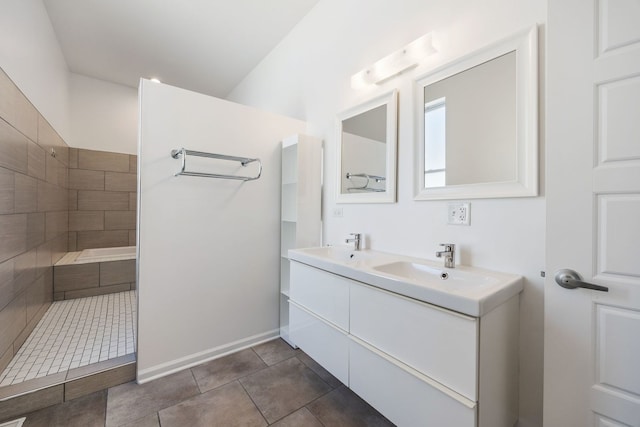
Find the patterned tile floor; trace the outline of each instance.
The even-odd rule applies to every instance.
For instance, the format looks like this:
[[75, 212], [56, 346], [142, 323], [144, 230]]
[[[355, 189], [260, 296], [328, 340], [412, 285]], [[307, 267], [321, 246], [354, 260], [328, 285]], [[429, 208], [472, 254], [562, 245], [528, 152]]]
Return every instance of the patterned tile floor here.
[[38, 378], [118, 357], [135, 352], [136, 314], [136, 291], [129, 291], [98, 296], [54, 302], [10, 363], [0, 376], [0, 386], [14, 385], [31, 379]]
[[267, 425], [277, 427], [393, 427], [393, 424], [300, 350], [294, 350], [281, 340], [276, 339], [141, 385], [130, 382], [27, 414], [24, 427], [185, 427], [262, 427]]

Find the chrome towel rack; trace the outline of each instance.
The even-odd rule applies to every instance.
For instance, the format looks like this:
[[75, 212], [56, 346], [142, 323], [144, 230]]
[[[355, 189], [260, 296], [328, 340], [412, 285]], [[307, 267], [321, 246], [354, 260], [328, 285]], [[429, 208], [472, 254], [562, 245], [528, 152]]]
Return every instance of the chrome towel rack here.
[[[173, 149], [171, 152], [171, 157], [175, 159], [181, 159], [181, 170], [174, 174], [177, 176], [181, 175], [225, 179], [229, 179], [245, 181], [250, 181], [259, 179], [262, 172], [262, 164], [259, 158], [250, 158], [233, 156], [189, 150], [183, 148], [178, 149]], [[244, 168], [250, 163], [257, 162], [258, 166], [257, 176], [243, 176], [223, 174], [218, 174], [190, 171], [186, 171], [186, 158], [188, 155], [193, 156], [240, 162], [240, 163]]]
[[346, 173], [345, 177], [350, 180], [353, 178], [363, 178], [366, 180], [362, 186], [356, 186], [347, 188], [347, 191], [354, 192], [352, 191], [375, 192], [385, 192], [385, 189], [370, 187], [369, 184], [373, 181], [379, 183], [385, 181], [386, 177], [374, 175], [363, 173]]

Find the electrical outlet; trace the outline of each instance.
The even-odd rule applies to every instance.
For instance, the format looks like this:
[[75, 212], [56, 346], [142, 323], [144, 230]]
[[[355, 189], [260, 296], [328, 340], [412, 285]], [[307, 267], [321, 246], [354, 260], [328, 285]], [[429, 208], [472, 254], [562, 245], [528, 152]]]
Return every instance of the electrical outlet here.
[[342, 218], [343, 216], [343, 208], [341, 207], [334, 207], [333, 210], [333, 217], [338, 218]]
[[450, 203], [448, 206], [448, 214], [447, 223], [454, 225], [470, 225], [470, 203]]

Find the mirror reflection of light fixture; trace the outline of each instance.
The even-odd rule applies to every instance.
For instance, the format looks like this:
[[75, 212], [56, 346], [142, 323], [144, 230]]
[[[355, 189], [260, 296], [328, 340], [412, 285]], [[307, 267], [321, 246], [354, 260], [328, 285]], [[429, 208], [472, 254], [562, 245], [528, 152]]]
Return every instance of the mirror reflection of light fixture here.
[[355, 74], [351, 78], [351, 87], [354, 89], [362, 88], [372, 84], [379, 84], [397, 75], [406, 70], [416, 66], [420, 61], [426, 57], [436, 53], [437, 51], [433, 45], [433, 33], [428, 33], [408, 44], [403, 48], [388, 55], [374, 63], [373, 65]]

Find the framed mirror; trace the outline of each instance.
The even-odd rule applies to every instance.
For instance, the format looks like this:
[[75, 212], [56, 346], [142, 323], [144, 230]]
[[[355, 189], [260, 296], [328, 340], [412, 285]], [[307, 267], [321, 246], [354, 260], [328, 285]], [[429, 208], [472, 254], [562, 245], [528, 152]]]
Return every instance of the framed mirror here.
[[415, 81], [416, 116], [415, 169], [415, 200], [518, 197], [536, 196], [538, 192], [538, 118], [537, 27], [473, 53], [431, 72]]
[[337, 192], [336, 203], [392, 203], [396, 201], [397, 112], [397, 90], [388, 93], [339, 114], [337, 118]]

